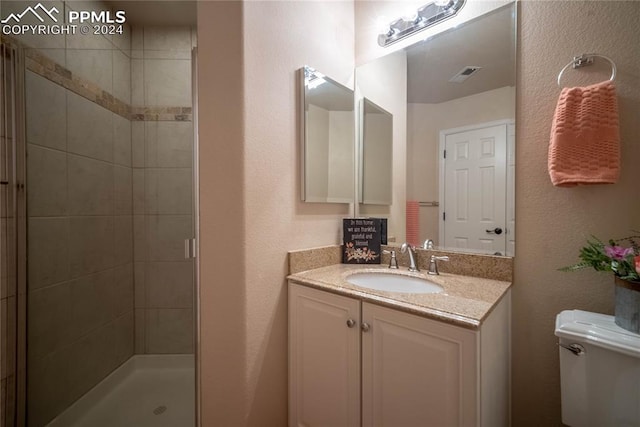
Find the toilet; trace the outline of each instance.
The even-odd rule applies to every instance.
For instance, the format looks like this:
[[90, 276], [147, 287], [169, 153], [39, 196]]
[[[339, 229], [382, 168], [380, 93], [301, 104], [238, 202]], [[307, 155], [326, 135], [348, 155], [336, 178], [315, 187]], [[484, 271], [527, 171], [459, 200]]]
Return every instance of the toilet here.
[[566, 310], [557, 315], [555, 335], [559, 337], [559, 350], [561, 379], [562, 423], [572, 427], [640, 427], [640, 335], [625, 330], [616, 325], [612, 316], [577, 310]]

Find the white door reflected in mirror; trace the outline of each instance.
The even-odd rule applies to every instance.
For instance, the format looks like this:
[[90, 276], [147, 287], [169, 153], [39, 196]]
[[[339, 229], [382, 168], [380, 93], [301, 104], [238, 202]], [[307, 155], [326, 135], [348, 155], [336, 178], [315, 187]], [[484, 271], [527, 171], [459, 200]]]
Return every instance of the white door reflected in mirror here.
[[513, 174], [509, 174], [507, 164], [510, 134], [514, 123], [506, 121], [502, 123], [489, 123], [442, 131], [440, 137], [441, 169], [440, 180], [441, 185], [439, 241], [444, 248], [491, 254], [504, 255], [509, 253], [509, 231], [506, 226], [507, 218], [507, 195], [508, 181], [513, 178]]

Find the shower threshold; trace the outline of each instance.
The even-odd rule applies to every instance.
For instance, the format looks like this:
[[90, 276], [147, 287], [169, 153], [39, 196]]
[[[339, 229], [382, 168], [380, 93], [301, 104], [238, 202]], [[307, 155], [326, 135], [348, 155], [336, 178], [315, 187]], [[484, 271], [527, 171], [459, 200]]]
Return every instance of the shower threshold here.
[[121, 427], [125, 426], [148, 427], [156, 427], [195, 426], [195, 380], [193, 355], [134, 355], [127, 361], [47, 425], [49, 427]]

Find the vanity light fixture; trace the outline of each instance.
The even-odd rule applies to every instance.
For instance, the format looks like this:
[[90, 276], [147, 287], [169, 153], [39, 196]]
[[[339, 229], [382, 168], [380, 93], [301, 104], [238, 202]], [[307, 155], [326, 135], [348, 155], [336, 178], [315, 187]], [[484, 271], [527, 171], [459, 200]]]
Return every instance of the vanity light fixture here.
[[400, 18], [390, 23], [387, 29], [382, 33], [378, 35], [378, 44], [383, 47], [387, 46], [417, 32], [430, 27], [444, 20], [455, 16], [464, 5], [467, 0], [436, 0], [419, 8], [412, 18]]

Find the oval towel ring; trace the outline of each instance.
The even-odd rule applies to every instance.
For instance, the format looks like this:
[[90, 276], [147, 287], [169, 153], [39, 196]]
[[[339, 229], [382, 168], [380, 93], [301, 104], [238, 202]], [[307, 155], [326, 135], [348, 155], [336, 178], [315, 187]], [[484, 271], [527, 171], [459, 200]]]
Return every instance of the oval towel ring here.
[[557, 82], [558, 86], [562, 88], [561, 82], [561, 78], [564, 72], [571, 66], [574, 68], [578, 68], [589, 65], [593, 64], [593, 57], [599, 57], [604, 59], [610, 63], [612, 68], [612, 72], [609, 81], [614, 81], [616, 76], [616, 66], [613, 60], [606, 56], [599, 54], [593, 53], [588, 54], [584, 54], [580, 56], [574, 57], [574, 59], [562, 68], [562, 69], [558, 75]]

